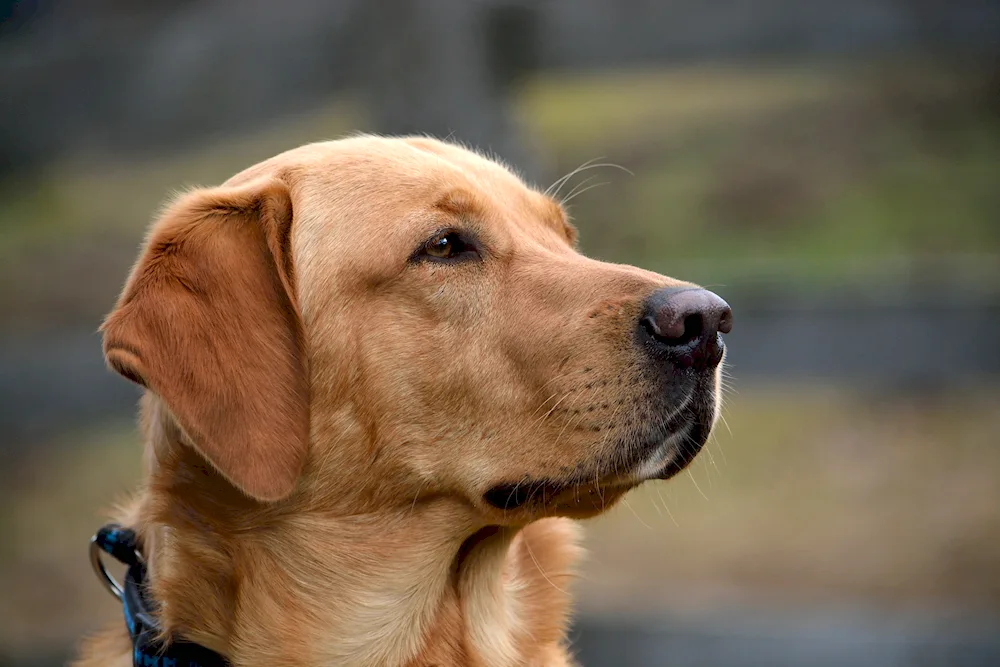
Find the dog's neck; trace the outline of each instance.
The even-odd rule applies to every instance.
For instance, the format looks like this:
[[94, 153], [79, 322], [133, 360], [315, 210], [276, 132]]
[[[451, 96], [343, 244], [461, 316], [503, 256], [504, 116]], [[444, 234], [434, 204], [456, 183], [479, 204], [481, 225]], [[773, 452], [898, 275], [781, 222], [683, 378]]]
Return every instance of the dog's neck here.
[[[348, 514], [306, 502], [266, 506], [250, 501], [223, 481], [199, 456], [181, 443], [183, 436], [156, 400], [147, 398], [144, 413], [147, 436], [148, 489], [130, 522], [140, 530], [150, 567], [150, 581], [166, 634], [186, 638], [226, 655], [236, 665], [264, 664], [341, 665], [485, 665], [564, 664], [562, 644], [570, 601], [566, 592], [579, 549], [576, 526], [567, 520], [545, 519], [519, 529], [482, 526], [462, 501], [444, 496], [432, 497], [394, 511]], [[301, 656], [301, 663], [290, 663], [289, 656]]]

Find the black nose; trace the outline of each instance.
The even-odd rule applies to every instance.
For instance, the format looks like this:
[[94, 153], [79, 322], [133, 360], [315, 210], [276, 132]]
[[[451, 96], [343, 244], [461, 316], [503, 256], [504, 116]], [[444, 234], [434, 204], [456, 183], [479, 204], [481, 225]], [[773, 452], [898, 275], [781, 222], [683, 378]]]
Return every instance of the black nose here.
[[729, 333], [732, 328], [732, 311], [728, 304], [719, 296], [708, 290], [692, 287], [659, 289], [647, 298], [643, 315], [640, 320], [640, 331], [652, 345], [659, 356], [664, 354], [675, 367], [703, 370], [714, 369], [722, 360], [724, 348], [721, 334]]

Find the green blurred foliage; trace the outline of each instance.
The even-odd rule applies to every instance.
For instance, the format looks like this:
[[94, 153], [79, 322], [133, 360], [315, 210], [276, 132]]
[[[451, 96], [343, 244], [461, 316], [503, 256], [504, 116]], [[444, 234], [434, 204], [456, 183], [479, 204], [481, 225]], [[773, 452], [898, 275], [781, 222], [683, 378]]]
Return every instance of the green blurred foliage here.
[[[599, 169], [591, 181], [609, 184], [585, 196], [573, 210], [585, 249], [602, 257], [668, 271], [680, 262], [703, 259], [714, 279], [745, 276], [769, 264], [805, 278], [842, 279], [845, 265], [1000, 251], [1000, 119], [990, 109], [982, 75], [892, 63], [881, 66], [702, 68], [625, 75], [594, 75], [566, 81], [537, 82], [527, 95], [526, 116], [554, 148], [561, 170], [600, 156], [630, 169], [635, 177]], [[919, 67], [920, 75], [906, 74]]]

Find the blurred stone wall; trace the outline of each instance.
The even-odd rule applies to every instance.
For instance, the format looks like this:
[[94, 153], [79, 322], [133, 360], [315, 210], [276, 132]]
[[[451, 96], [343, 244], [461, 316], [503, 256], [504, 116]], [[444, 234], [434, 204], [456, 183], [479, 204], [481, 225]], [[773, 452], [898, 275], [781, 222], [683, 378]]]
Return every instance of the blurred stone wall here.
[[[68, 151], [83, 149], [117, 152], [159, 150], [216, 133], [249, 129], [277, 116], [306, 109], [349, 85], [365, 86], [370, 77], [405, 72], [410, 62], [387, 68], [379, 64], [403, 36], [421, 26], [420, 14], [448, 8], [442, 1], [410, 2], [215, 0], [136, 3], [119, 0], [3, 0], [0, 11], [0, 173], [23, 169]], [[467, 39], [486, 69], [478, 85], [488, 94], [493, 83], [509, 84], [509, 66], [571, 69], [621, 66], [686, 59], [739, 58], [780, 55], [809, 56], [943, 49], [976, 57], [1000, 54], [1000, 4], [992, 0], [843, 0], [836, 2], [789, 0], [543, 0], [469, 0], [463, 3], [464, 26], [499, 25], [498, 40], [481, 31]], [[535, 16], [503, 28], [512, 7]], [[394, 99], [391, 87], [375, 86], [374, 99]], [[402, 24], [381, 12], [418, 12]], [[528, 41], [511, 39], [510, 31], [529, 28]], [[442, 76], [440, 85], [456, 85]], [[473, 128], [469, 140], [480, 140]]]

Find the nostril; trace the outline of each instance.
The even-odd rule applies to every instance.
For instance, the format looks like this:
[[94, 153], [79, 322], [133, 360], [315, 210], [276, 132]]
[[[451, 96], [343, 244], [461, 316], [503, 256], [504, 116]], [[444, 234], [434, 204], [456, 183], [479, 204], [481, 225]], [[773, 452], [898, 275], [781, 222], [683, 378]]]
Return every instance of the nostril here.
[[682, 346], [700, 338], [704, 330], [704, 319], [701, 313], [693, 313], [680, 318], [675, 318], [671, 316], [654, 318], [649, 316], [642, 318], [641, 324], [652, 337], [670, 346]]
[[676, 344], [686, 344], [698, 338], [702, 335], [704, 328], [704, 321], [703, 316], [699, 313], [689, 315], [684, 318], [684, 328], [682, 336], [677, 340]]
[[655, 339], [660, 339], [662, 337], [654, 319], [650, 316], [645, 316], [640, 320], [640, 324], [651, 337]]

